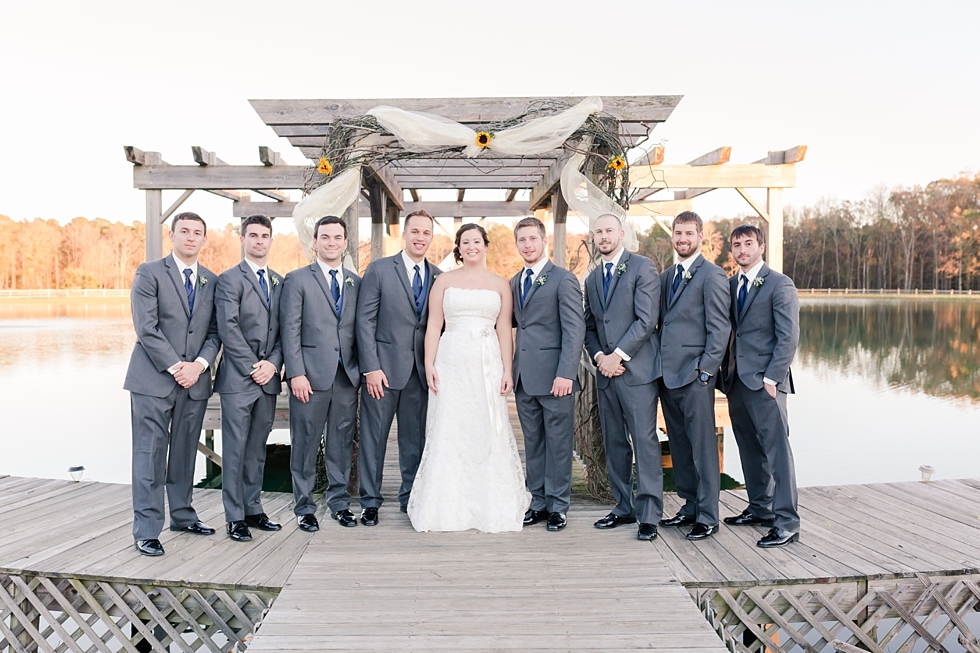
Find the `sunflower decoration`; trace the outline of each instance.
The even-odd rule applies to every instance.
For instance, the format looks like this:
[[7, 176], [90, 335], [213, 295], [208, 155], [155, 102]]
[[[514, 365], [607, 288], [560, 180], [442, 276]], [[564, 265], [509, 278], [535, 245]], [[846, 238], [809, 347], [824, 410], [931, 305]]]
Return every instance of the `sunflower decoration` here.
[[321, 174], [325, 176], [329, 176], [333, 170], [333, 166], [329, 160], [325, 158], [320, 158], [317, 168], [317, 171]]
[[478, 146], [482, 149], [488, 147], [494, 135], [485, 131], [481, 131], [477, 133], [475, 141]]
[[626, 163], [623, 157], [619, 156], [615, 156], [609, 160], [606, 167], [609, 169], [618, 171], [623, 169], [626, 167]]

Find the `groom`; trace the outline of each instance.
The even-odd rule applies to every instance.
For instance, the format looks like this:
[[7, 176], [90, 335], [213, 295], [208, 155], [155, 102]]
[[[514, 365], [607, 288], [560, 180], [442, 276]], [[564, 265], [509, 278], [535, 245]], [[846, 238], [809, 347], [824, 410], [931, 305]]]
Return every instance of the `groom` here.
[[561, 531], [566, 525], [565, 515], [570, 503], [572, 454], [574, 427], [574, 393], [580, 390], [577, 375], [585, 334], [581, 289], [576, 277], [566, 269], [556, 266], [546, 257], [547, 239], [544, 224], [534, 216], [519, 220], [514, 231], [517, 248], [525, 263], [523, 270], [511, 279], [516, 337], [513, 369], [516, 403], [525, 443], [528, 489], [533, 497], [523, 523], [527, 526], [547, 519], [548, 531]]
[[378, 510], [383, 502], [381, 491], [384, 461], [389, 433], [396, 413], [398, 418], [398, 443], [401, 484], [398, 498], [402, 513], [406, 510], [424, 446], [428, 392], [424, 362], [424, 342], [428, 317], [427, 300], [432, 283], [441, 271], [424, 259], [432, 242], [434, 221], [423, 209], [407, 215], [403, 225], [404, 249], [398, 254], [372, 262], [367, 268], [359, 290], [356, 327], [361, 370], [365, 370], [362, 390], [359, 461], [361, 523], [367, 526], [378, 525]]

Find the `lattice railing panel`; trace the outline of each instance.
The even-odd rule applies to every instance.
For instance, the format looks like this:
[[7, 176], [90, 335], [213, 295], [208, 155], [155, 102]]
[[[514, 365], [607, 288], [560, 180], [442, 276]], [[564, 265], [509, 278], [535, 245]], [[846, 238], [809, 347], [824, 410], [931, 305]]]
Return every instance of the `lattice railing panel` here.
[[244, 642], [256, 629], [278, 593], [224, 588], [198, 588], [48, 577], [25, 573], [16, 575], [0, 574], [0, 651], [60, 653], [65, 650], [79, 653], [128, 651], [132, 652], [180, 650], [186, 653], [202, 650], [218, 653], [245, 649]]
[[961, 651], [980, 653], [976, 635], [980, 630], [980, 586], [977, 577], [949, 577], [933, 581], [921, 575], [917, 580], [883, 583], [877, 587], [862, 583], [784, 588], [733, 588], [698, 590], [697, 599], [702, 612], [731, 653], [816, 653], [827, 650], [849, 653], [954, 653]]

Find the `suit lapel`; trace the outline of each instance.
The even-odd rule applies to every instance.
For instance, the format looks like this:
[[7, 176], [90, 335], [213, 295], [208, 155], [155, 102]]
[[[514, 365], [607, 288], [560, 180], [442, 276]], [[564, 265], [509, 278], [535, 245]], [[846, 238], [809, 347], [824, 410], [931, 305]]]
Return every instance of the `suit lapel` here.
[[519, 288], [521, 276], [523, 272], [523, 267], [521, 271], [510, 279], [510, 284], [514, 301], [514, 312], [522, 315], [523, 311], [520, 300], [520, 292]]
[[[540, 274], [536, 277], [529, 290], [527, 295], [524, 300], [524, 307], [522, 307], [522, 311], [530, 301], [535, 293], [536, 289], [544, 283], [539, 283], [540, 279], [545, 276], [554, 266], [550, 259], [542, 269]], [[610, 294], [612, 292], [610, 288]]]
[[[747, 296], [745, 302], [739, 315], [739, 322], [744, 315], [745, 315], [755, 298], [761, 290], [762, 285], [757, 285], [753, 282], [747, 290]], [[764, 284], [764, 280], [770, 270], [768, 266], [764, 263], [755, 279], [763, 279], [762, 284]]]
[[[401, 253], [393, 258], [394, 266], [394, 270], [401, 284], [405, 290], [408, 301], [413, 313], [416, 311], [414, 293], [408, 281], [406, 271], [404, 267]], [[426, 285], [423, 285], [423, 289], [425, 289]]]
[[431, 288], [434, 282], [434, 277], [437, 276], [433, 270], [435, 266], [431, 266], [427, 260], [424, 260], [424, 270], [423, 301], [421, 311], [424, 314], [427, 308], [427, 305], [430, 294]]
[[[337, 312], [333, 297], [329, 287], [329, 283], [326, 278], [321, 268], [319, 263], [315, 260], [311, 266], [310, 269], [316, 281], [319, 285], [332, 311], [339, 321], [339, 315]], [[342, 292], [342, 298], [344, 293]]]
[[206, 289], [208, 284], [208, 280], [206, 275], [209, 271], [199, 263], [198, 264], [197, 277], [195, 281], [196, 286], [195, 291], [195, 298], [193, 310], [191, 312], [191, 317], [196, 314], [198, 309], [202, 302], [198, 301], [204, 292], [208, 292]]
[[183, 279], [171, 254], [163, 259], [169, 276], [175, 287], [176, 292], [179, 297], [187, 317], [190, 318], [191, 314]]
[[278, 313], [279, 293], [280, 292], [279, 287], [281, 284], [281, 277], [269, 268], [267, 268], [270, 288], [270, 297], [273, 313]]
[[345, 267], [342, 272], [342, 278], [340, 282], [343, 286], [341, 292], [341, 313], [338, 317], [342, 316], [346, 313], [349, 306], [350, 298], [349, 299], [350, 292], [353, 288], [353, 281], [348, 285], [348, 280], [350, 279], [348, 270]]
[[[265, 307], [268, 312], [269, 307], [265, 300], [265, 296], [258, 282], [257, 276], [252, 270], [248, 263], [243, 260], [239, 265], [239, 269], [244, 273], [246, 278], [251, 284], [257, 295], [261, 300], [261, 304]], [[267, 285], [269, 286], [270, 300], [272, 295], [271, 275], [267, 274]]]
[[609, 303], [612, 299], [618, 285], [618, 281], [621, 275], [619, 268], [624, 265], [628, 271], [628, 263], [630, 256], [630, 252], [624, 249], [621, 257], [620, 257], [618, 265], [614, 266], [611, 271], [612, 276], [607, 297], [603, 299], [604, 307], [608, 307]]
[[594, 293], [598, 299], [597, 305], [604, 313], [605, 307], [602, 290], [602, 272], [603, 268], [599, 267], [594, 269], [592, 273], [590, 273], [589, 280], [592, 284]]
[[739, 275], [738, 273], [729, 279], [730, 289], [730, 315], [733, 320], [734, 324], [738, 325], [739, 317], [737, 307], [737, 292], [739, 280]]
[[[691, 280], [682, 280], [681, 284], [674, 295], [672, 301], [669, 301], [668, 308], [672, 307], [678, 300], [696, 273], [705, 260], [703, 255], [698, 257], [696, 262], [691, 265], [688, 271], [692, 278]], [[675, 274], [677, 270], [683, 270], [683, 267], [678, 264], [675, 267]], [[673, 279], [671, 279], [671, 283], [673, 283]]]

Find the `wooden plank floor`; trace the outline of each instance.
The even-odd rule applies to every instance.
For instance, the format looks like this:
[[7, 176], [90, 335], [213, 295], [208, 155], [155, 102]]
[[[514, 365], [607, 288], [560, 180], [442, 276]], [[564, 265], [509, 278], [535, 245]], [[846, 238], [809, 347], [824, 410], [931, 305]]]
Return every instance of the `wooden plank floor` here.
[[548, 533], [542, 523], [518, 533], [416, 533], [402, 512], [386, 516], [378, 527], [342, 529], [329, 526], [314, 538], [249, 646], [250, 651], [292, 651], [337, 650], [380, 651], [464, 650], [471, 651], [611, 651], [639, 649], [722, 653], [724, 648], [689, 596], [651, 545], [636, 540], [634, 527], [602, 532], [591, 526], [606, 511], [593, 509], [569, 512], [569, 527], [561, 533]]
[[[980, 573], [980, 481], [974, 479], [800, 488], [799, 505], [802, 523], [800, 542], [775, 550], [758, 549], [755, 542], [768, 530], [761, 527], [730, 527], [723, 524], [717, 536], [696, 544], [687, 541], [681, 529], [660, 529], [660, 536], [654, 545], [680, 582], [689, 587], [757, 586], [911, 577], [918, 573], [935, 576]], [[721, 516], [740, 514], [747, 502], [743, 491], [726, 491], [721, 496]], [[665, 496], [665, 514], [675, 514], [681, 503], [675, 494]]]

